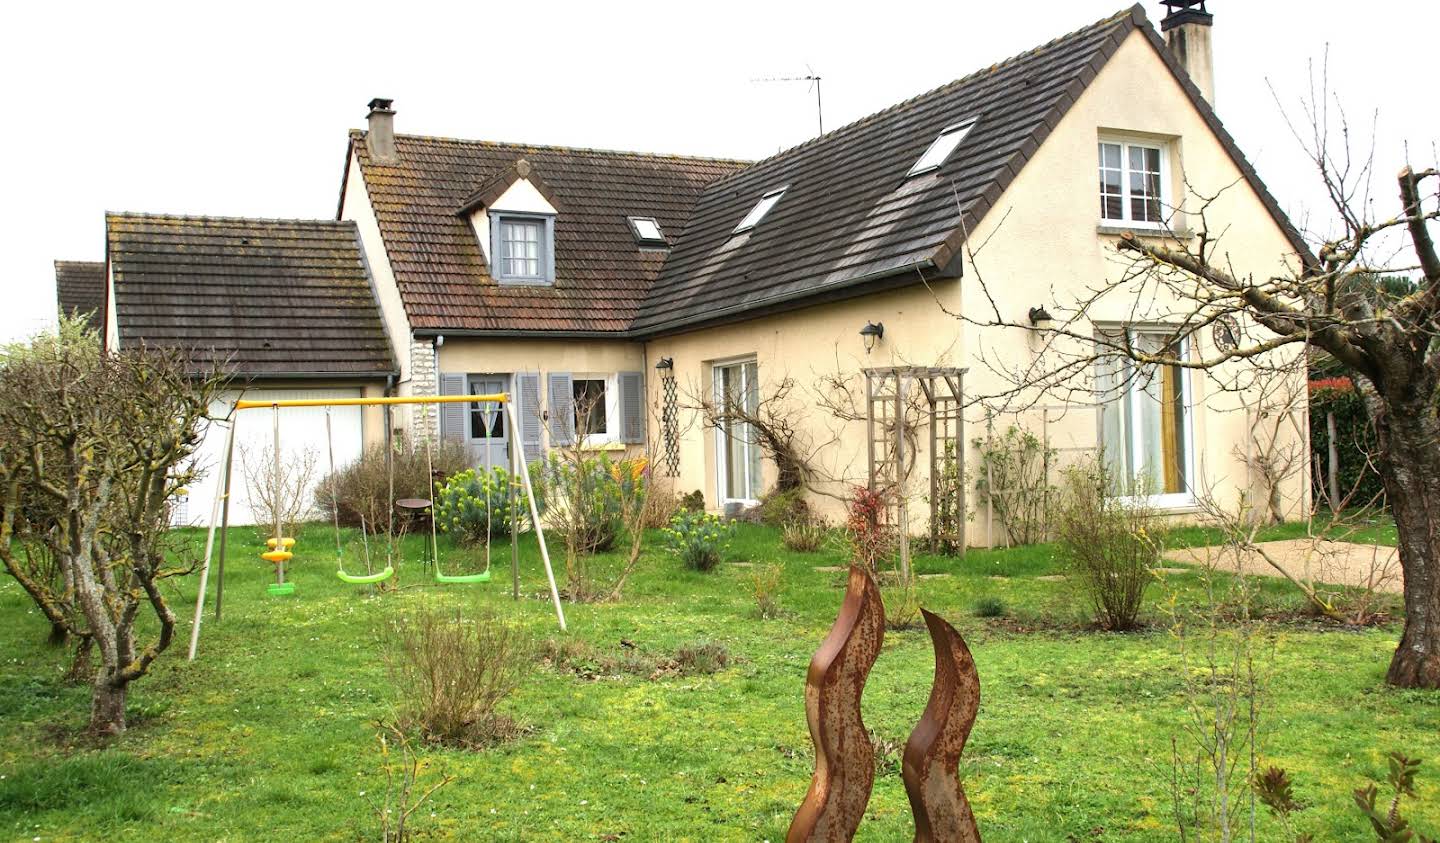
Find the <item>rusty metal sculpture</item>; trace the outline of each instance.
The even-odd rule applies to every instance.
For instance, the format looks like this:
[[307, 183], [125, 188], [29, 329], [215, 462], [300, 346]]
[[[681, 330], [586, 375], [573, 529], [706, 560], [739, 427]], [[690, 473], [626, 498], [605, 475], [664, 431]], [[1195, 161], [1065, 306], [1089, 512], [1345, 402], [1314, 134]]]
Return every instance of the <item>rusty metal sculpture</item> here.
[[811, 785], [787, 833], [786, 843], [816, 843], [851, 840], [863, 816], [873, 786], [874, 758], [872, 743], [861, 716], [860, 700], [868, 674], [880, 651], [884, 633], [884, 611], [881, 593], [865, 569], [852, 565], [844, 601], [835, 623], [810, 662], [805, 692], [806, 714], [817, 757]]
[[[811, 661], [805, 692], [807, 718], [817, 757], [811, 785], [790, 827], [786, 843], [843, 843], [852, 840], [866, 809], [874, 780], [873, 746], [861, 717], [860, 701], [864, 686], [884, 639], [884, 607], [877, 585], [864, 569], [852, 566], [844, 602], [834, 625]], [[979, 843], [981, 838], [958, 775], [958, 763], [979, 708], [979, 681], [975, 663], [961, 635], [939, 616], [922, 609], [936, 655], [935, 677], [926, 710], [907, 742], [903, 758], [902, 775], [916, 824], [915, 843]]]
[[979, 678], [974, 660], [962, 636], [949, 624], [937, 615], [921, 609], [933, 642], [936, 662], [934, 682], [925, 712], [907, 742], [903, 756], [902, 775], [916, 825], [915, 843], [979, 843], [980, 837], [971, 809], [958, 776], [958, 763], [977, 714], [979, 705]]

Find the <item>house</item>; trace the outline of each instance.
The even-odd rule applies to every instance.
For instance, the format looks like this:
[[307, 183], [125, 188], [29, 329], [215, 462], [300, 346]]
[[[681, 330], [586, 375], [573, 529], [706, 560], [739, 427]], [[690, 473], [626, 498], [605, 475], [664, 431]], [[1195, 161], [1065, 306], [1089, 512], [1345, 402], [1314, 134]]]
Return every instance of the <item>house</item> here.
[[[750, 504], [775, 483], [777, 471], [744, 423], [707, 424], [703, 404], [782, 402], [816, 463], [817, 508], [834, 516], [850, 483], [867, 482], [877, 435], [863, 371], [946, 372], [967, 396], [999, 393], [1003, 384], [995, 363], [1024, 364], [1038, 353], [1036, 342], [1014, 332], [991, 335], [952, 314], [994, 312], [1019, 323], [1124, 272], [1114, 250], [1122, 233], [1174, 243], [1194, 243], [1193, 196], [1220, 194], [1206, 211], [1233, 263], [1265, 272], [1299, 265], [1310, 253], [1214, 112], [1209, 36], [1213, 20], [1201, 0], [1174, 0], [1157, 33], [1141, 5], [755, 163], [395, 134], [392, 101], [372, 100], [366, 130], [350, 133], [338, 219], [354, 223], [372, 268], [386, 331], [398, 355], [399, 393], [422, 395], [505, 389], [517, 394], [521, 431], [471, 415], [420, 412], [398, 418], [401, 425], [432, 425], [470, 447], [476, 461], [499, 461], [518, 440], [527, 458], [576, 440], [593, 449], [647, 448], [660, 478], [682, 491], [700, 489], [712, 510]], [[1121, 471], [1150, 477], [1158, 506], [1179, 516], [1196, 513], [1199, 488], [1229, 502], [1261, 483], [1241, 452], [1253, 419], [1247, 396], [1216, 388], [1208, 374], [1173, 365], [1114, 394], [1008, 414], [976, 404], [945, 435], [975, 465], [967, 437], [1017, 422], [1040, 432], [1064, 454], [1103, 450]], [[1141, 345], [1161, 336], [1129, 302], [1116, 299], [1089, 312], [1095, 332], [1127, 332]], [[920, 500], [941, 456], [922, 433], [909, 446], [907, 480]], [[1290, 507], [1304, 507], [1305, 477], [1296, 475], [1282, 489]], [[1187, 358], [1203, 354], [1214, 340], [1197, 334], [1172, 351]], [[971, 526], [971, 541], [996, 542], [999, 528], [987, 518]], [[581, 403], [604, 411], [578, 418]], [[1117, 373], [1095, 371], [1097, 385]], [[974, 260], [964, 247], [984, 243]]]
[[[160, 347], [184, 349], [194, 374], [220, 370], [232, 376], [233, 388], [212, 406], [212, 417], [225, 419], [239, 394], [253, 400], [376, 397], [391, 389], [398, 372], [382, 322], [375, 289], [355, 224], [328, 220], [279, 220], [113, 213], [106, 216], [107, 248], [102, 270], [103, 334], [107, 348]], [[286, 466], [312, 465], [311, 487], [325, 473], [332, 448], [337, 466], [357, 459], [364, 445], [382, 441], [386, 430], [383, 413], [377, 408], [283, 408], [281, 453]], [[238, 417], [230, 523], [247, 525], [257, 520], [250, 503], [251, 486], [265, 480], [273, 433], [270, 416], [251, 411]], [[183, 523], [207, 519], [218, 472], [207, 470], [176, 517]], [[223, 462], [222, 437], [211, 427], [196, 454], [206, 470]]]
[[65, 317], [82, 317], [87, 325], [98, 328], [105, 299], [105, 263], [96, 261], [78, 261], [58, 260], [54, 262], [58, 314]]

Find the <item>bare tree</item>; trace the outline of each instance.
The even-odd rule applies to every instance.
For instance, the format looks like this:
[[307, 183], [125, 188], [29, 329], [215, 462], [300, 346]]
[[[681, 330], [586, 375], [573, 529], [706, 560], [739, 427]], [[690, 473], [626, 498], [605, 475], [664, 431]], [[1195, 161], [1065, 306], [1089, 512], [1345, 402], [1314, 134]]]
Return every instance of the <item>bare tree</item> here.
[[308, 493], [316, 471], [317, 453], [315, 449], [309, 448], [283, 455], [278, 467], [271, 446], [266, 446], [256, 454], [244, 447], [239, 448], [240, 463], [246, 481], [247, 497], [256, 522], [256, 527], [262, 538], [270, 535], [278, 521], [282, 526], [282, 532], [289, 537], [296, 537], [301, 517], [312, 511], [313, 501]]
[[[125, 730], [125, 703], [129, 684], [143, 675], [172, 642], [176, 618], [161, 589], [162, 580], [192, 571], [194, 562], [175, 564], [168, 559], [185, 555], [170, 537], [171, 505], [177, 491], [194, 479], [192, 456], [209, 407], [224, 383], [220, 375], [190, 378], [179, 354], [142, 349], [106, 354], [82, 353], [60, 346], [52, 352], [9, 361], [0, 369], [0, 464], [0, 554], [13, 573], [10, 527], [24, 517], [23, 508], [37, 498], [59, 516], [36, 538], [53, 557], [83, 621], [83, 630], [72, 624], [70, 630], [87, 636], [99, 656], [92, 671], [91, 731], [112, 736]], [[141, 630], [154, 628], [154, 638], [141, 646]], [[147, 608], [154, 621], [140, 624]]]

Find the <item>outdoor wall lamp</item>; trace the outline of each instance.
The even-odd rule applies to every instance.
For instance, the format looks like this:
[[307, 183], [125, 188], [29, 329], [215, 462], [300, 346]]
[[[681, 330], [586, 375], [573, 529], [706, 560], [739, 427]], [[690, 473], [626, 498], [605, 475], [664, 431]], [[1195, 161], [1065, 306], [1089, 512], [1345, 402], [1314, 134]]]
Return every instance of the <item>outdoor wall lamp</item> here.
[[1043, 331], [1053, 328], [1054, 322], [1052, 315], [1042, 306], [1029, 308], [1028, 314], [1030, 323], [1036, 328]]
[[658, 370], [672, 370], [674, 365], [673, 358], [669, 357], [662, 357], [654, 367]]
[[864, 341], [865, 347], [867, 354], [871, 352], [876, 342], [883, 338], [884, 332], [884, 328], [883, 323], [874, 323], [868, 322], [859, 332]]

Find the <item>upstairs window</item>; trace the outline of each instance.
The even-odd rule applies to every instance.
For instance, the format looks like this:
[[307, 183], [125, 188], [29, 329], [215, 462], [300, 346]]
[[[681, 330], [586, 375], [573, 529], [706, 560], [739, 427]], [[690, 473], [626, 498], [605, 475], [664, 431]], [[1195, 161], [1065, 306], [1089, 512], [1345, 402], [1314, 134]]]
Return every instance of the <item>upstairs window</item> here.
[[973, 126], [974, 121], [945, 127], [907, 174], [906, 178], [938, 169], [965, 137]]
[[1141, 227], [1160, 227], [1164, 222], [1163, 212], [1166, 205], [1166, 164], [1164, 148], [1158, 145], [1117, 140], [1102, 140], [1098, 143], [1101, 220], [1108, 222]]
[[493, 240], [492, 245], [493, 270], [497, 281], [521, 284], [548, 284], [554, 281], [553, 218], [549, 216], [494, 214], [491, 223]]
[[755, 227], [780, 200], [787, 188], [781, 188], [776, 190], [766, 193], [742, 220], [732, 233], [739, 233], [747, 231]]
[[668, 246], [668, 242], [664, 236], [657, 220], [649, 217], [629, 217], [628, 220], [633, 234], [640, 246], [661, 247]]

